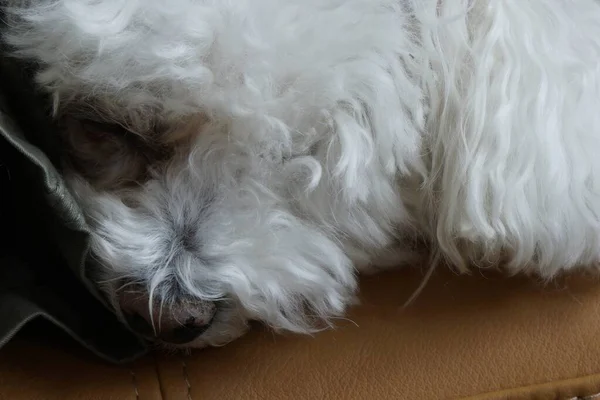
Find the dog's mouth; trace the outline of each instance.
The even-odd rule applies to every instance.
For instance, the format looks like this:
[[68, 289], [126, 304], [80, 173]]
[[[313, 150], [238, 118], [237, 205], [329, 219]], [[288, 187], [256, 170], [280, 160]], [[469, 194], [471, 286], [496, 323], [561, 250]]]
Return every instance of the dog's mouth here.
[[132, 285], [117, 292], [117, 313], [132, 331], [149, 341], [175, 345], [181, 345], [192, 342], [201, 337], [212, 325], [218, 312], [217, 302], [186, 297], [175, 297], [167, 303], [156, 297], [151, 299], [147, 292], [139, 285]]

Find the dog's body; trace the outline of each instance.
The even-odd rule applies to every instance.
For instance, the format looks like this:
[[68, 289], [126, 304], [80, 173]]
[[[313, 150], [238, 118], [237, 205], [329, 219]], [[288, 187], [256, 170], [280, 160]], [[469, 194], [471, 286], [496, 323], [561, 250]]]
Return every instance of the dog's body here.
[[[257, 319], [277, 329], [307, 333], [344, 312], [356, 294], [355, 272], [414, 259], [416, 243], [423, 243], [462, 272], [471, 266], [503, 265], [515, 272], [533, 272], [545, 278], [578, 266], [594, 268], [600, 259], [600, 109], [600, 3], [593, 0], [51, 0], [35, 0], [8, 9], [11, 27], [5, 37], [19, 56], [40, 63], [38, 83], [51, 94], [70, 149], [65, 168], [73, 190], [90, 222], [93, 254], [99, 262], [97, 278], [118, 314], [134, 326], [129, 313], [151, 322], [161, 341], [196, 346], [225, 343], [244, 333], [248, 320]], [[187, 326], [189, 336], [164, 336], [159, 332], [167, 326]]]

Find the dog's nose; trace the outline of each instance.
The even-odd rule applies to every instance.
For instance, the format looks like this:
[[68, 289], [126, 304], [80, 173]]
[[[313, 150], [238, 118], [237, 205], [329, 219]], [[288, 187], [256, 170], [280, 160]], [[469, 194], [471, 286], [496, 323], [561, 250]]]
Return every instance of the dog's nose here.
[[158, 326], [154, 329], [151, 322], [139, 313], [125, 313], [125, 318], [130, 327], [141, 335], [151, 338], [156, 338], [163, 342], [173, 344], [183, 344], [190, 343], [204, 333], [210, 326], [210, 322], [206, 323], [202, 321], [197, 321], [195, 317], [190, 316], [187, 320], [182, 322], [177, 321], [166, 326], [164, 318], [158, 323], [154, 321]]
[[120, 293], [119, 300], [121, 309], [126, 321], [130, 328], [139, 334], [150, 339], [157, 339], [163, 342], [173, 344], [183, 344], [191, 342], [203, 334], [210, 326], [216, 312], [216, 307], [214, 303], [209, 301], [185, 301], [169, 307], [161, 307], [159, 303], [153, 305], [152, 310], [147, 297], [135, 291], [124, 292]]

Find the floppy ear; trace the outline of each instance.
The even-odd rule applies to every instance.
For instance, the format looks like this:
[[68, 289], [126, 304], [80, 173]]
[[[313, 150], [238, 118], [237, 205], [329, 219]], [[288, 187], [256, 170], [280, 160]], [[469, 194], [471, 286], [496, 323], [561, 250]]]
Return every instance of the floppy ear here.
[[32, 0], [0, 1], [7, 28], [2, 34], [2, 40], [12, 47], [12, 56], [34, 62], [38, 67], [36, 81], [44, 90], [52, 94], [55, 104], [65, 105], [83, 92], [96, 98], [107, 98], [113, 103], [127, 104], [127, 108], [170, 105], [168, 111], [186, 114], [195, 108], [196, 93], [211, 85], [214, 75], [201, 61], [211, 48], [217, 23], [211, 10], [218, 7], [206, 7], [203, 2], [187, 0], [108, 1], [86, 0]]

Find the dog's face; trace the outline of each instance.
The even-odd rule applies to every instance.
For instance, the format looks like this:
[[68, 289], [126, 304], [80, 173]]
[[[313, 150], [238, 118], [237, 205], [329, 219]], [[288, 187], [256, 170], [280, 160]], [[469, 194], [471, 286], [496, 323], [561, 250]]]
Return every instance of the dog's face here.
[[225, 343], [243, 333], [249, 320], [259, 320], [276, 329], [307, 333], [342, 313], [353, 297], [355, 278], [346, 243], [352, 243], [352, 256], [367, 260], [366, 250], [386, 245], [403, 213], [395, 184], [395, 168], [405, 169], [418, 153], [421, 93], [412, 78], [421, 67], [411, 55], [413, 43], [406, 33], [408, 21], [397, 0], [238, 0], [234, 1], [162, 0], [32, 0], [8, 10], [9, 28], [5, 38], [16, 50], [17, 55], [39, 64], [38, 84], [51, 95], [65, 145], [65, 175], [90, 225], [93, 263], [91, 274], [123, 321], [148, 338], [167, 344], [194, 346]]
[[139, 119], [126, 107], [121, 115], [112, 106], [95, 103], [93, 110], [76, 101], [60, 112], [59, 121], [65, 142], [65, 163], [68, 182], [83, 209], [91, 229], [91, 250], [95, 262], [91, 273], [120, 317], [136, 331], [146, 337], [166, 345], [202, 346], [224, 344], [245, 332], [248, 320], [259, 320], [274, 328], [308, 333], [330, 317], [341, 314], [352, 295], [353, 279], [349, 262], [339, 247], [316, 226], [300, 217], [290, 199], [289, 183], [305, 179], [296, 161], [279, 157], [268, 145], [237, 141], [227, 134], [228, 126], [201, 113], [171, 118], [156, 112]]
[[[37, 80], [54, 97], [57, 122], [64, 138], [66, 178], [88, 221], [91, 233], [92, 276], [119, 317], [142, 336], [167, 346], [198, 347], [223, 344], [245, 333], [249, 320], [258, 320], [273, 328], [304, 333], [320, 328], [332, 317], [341, 314], [352, 297], [355, 285], [351, 263], [333, 238], [299, 212], [295, 199], [299, 199], [320, 169], [306, 154], [319, 136], [309, 128], [300, 142], [291, 136], [283, 118], [314, 125], [311, 114], [304, 115], [305, 109], [288, 106], [296, 102], [293, 87], [269, 87], [275, 77], [261, 65], [274, 56], [244, 36], [269, 2], [220, 6], [191, 1], [162, 1], [128, 2], [63, 0], [31, 2], [13, 11], [15, 22], [7, 38], [23, 56], [42, 64]], [[264, 109], [276, 94], [285, 98], [273, 110]]]

